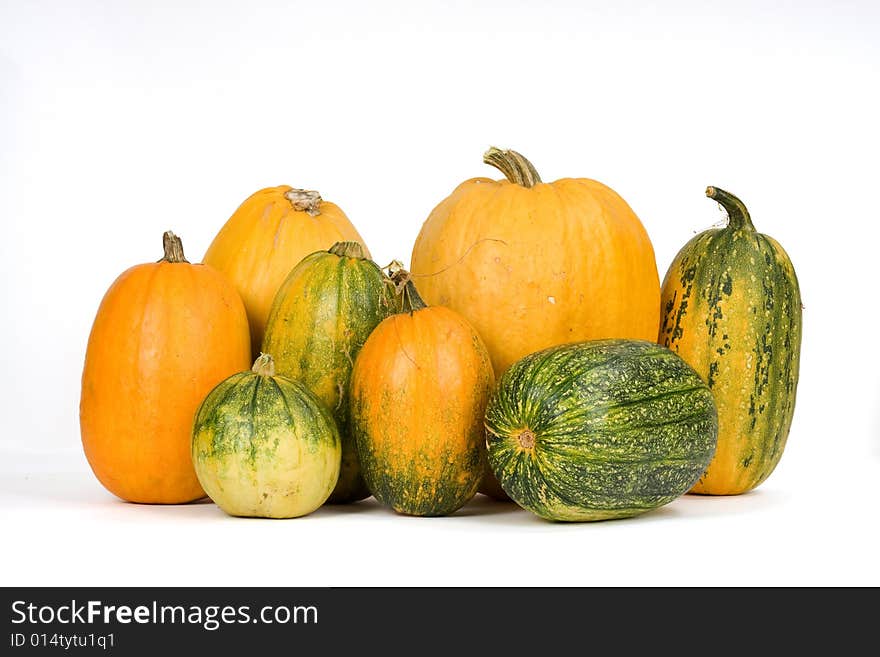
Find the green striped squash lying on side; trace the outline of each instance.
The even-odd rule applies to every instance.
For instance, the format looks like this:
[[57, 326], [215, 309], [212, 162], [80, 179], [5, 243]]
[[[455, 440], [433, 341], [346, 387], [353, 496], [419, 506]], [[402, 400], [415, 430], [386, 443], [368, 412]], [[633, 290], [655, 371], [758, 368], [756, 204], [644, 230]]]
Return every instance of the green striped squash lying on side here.
[[688, 491], [700, 477], [715, 452], [717, 428], [717, 415], [712, 395], [705, 383], [682, 359], [664, 347], [646, 341], [610, 339], [561, 345], [532, 354], [513, 364], [502, 376], [486, 411], [489, 464], [506, 493], [520, 505], [551, 521], [590, 521], [633, 516], [665, 504]]
[[720, 416], [717, 455], [692, 492], [706, 494], [740, 494], [756, 487], [768, 477], [779, 462], [786, 443], [793, 416], [798, 379], [802, 318], [801, 298], [796, 274], [789, 257], [777, 241], [756, 231], [745, 205], [736, 196], [711, 186], [706, 195], [723, 205], [730, 220], [725, 228], [708, 230], [695, 236], [679, 252], [667, 272], [662, 289], [662, 311], [659, 341], [680, 355], [705, 379], [714, 395]]
[[367, 257], [359, 242], [338, 242], [327, 251], [315, 252], [302, 260], [291, 272], [277, 293], [269, 315], [262, 347], [264, 352], [273, 354], [278, 373], [301, 381], [333, 412], [342, 440], [342, 464], [339, 480], [328, 502], [333, 503], [349, 503], [368, 497], [370, 493], [362, 476], [356, 445], [349, 423], [348, 388], [354, 360], [370, 333], [390, 313], [394, 295], [379, 267]]

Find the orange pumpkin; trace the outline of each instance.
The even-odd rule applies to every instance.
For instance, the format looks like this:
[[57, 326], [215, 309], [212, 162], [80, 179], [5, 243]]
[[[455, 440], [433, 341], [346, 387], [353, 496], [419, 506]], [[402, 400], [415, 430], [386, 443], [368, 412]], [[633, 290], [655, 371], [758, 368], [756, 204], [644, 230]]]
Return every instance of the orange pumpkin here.
[[190, 453], [191, 430], [196, 409], [213, 387], [233, 373], [246, 369], [250, 360], [249, 332], [243, 303], [232, 285], [218, 272], [207, 266], [187, 263], [180, 240], [170, 231], [164, 234], [165, 255], [159, 262], [136, 265], [120, 275], [104, 295], [91, 329], [83, 369], [80, 408], [81, 437], [85, 455], [97, 478], [108, 490], [126, 501], [149, 503], [185, 503], [205, 496], [196, 476]]
[[428, 304], [448, 306], [468, 319], [486, 343], [497, 376], [524, 355], [558, 344], [600, 338], [627, 338], [656, 340], [660, 310], [660, 285], [653, 247], [640, 220], [625, 201], [610, 188], [594, 180], [565, 178], [552, 183], [542, 183], [532, 164], [519, 153], [490, 148], [483, 160], [504, 172], [506, 180], [475, 178], [462, 183], [429, 214], [412, 250], [411, 273]]
[[260, 190], [246, 199], [224, 225], [211, 243], [202, 261], [222, 272], [235, 286], [244, 302], [250, 326], [253, 356], [259, 352], [274, 296], [290, 272], [305, 256], [320, 250], [328, 250], [335, 242], [350, 241], [363, 242], [362, 238], [342, 210], [336, 205], [322, 199], [318, 192], [292, 188], [285, 185]]
[[402, 514], [422, 516], [448, 515], [463, 505], [475, 494], [486, 467], [484, 413], [495, 380], [488, 354], [481, 340], [467, 320], [446, 307], [425, 307], [407, 273], [398, 271], [393, 277], [403, 295], [402, 311], [383, 320], [370, 335], [357, 356], [351, 377], [349, 410], [364, 479], [375, 498]]

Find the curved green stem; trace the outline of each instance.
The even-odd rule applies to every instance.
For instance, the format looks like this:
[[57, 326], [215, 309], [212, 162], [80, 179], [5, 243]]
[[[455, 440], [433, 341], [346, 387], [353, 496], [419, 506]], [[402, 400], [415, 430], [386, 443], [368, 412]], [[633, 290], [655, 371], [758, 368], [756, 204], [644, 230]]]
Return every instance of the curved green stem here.
[[518, 152], [511, 150], [502, 150], [495, 147], [490, 147], [483, 156], [483, 162], [500, 170], [510, 182], [530, 188], [542, 181], [537, 171], [530, 161]]
[[734, 230], [744, 229], [747, 230], [755, 230], [748, 211], [745, 205], [739, 198], [728, 192], [717, 187], [709, 186], [706, 190], [706, 196], [716, 201], [726, 210], [729, 219], [728, 226]]

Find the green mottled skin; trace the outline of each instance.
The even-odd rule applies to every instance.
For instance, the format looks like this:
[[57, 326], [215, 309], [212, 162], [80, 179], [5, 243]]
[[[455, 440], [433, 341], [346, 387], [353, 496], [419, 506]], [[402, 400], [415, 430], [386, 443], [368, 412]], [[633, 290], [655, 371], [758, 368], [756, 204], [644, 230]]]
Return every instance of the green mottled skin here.
[[715, 395], [719, 416], [718, 454], [693, 492], [731, 495], [756, 487], [770, 475], [779, 462], [789, 434], [796, 398], [802, 325], [802, 307], [798, 281], [790, 259], [781, 246], [770, 237], [757, 232], [740, 200], [715, 187], [709, 191], [723, 195], [716, 199], [729, 210], [729, 226], [699, 233], [679, 251], [664, 279], [659, 342], [682, 356], [701, 375]]
[[[489, 464], [507, 494], [517, 503], [544, 518], [559, 521], [590, 521], [633, 516], [665, 504], [686, 492], [696, 482], [714, 454], [718, 419], [711, 393], [696, 373], [680, 358], [664, 347], [641, 340], [600, 340], [557, 346], [525, 357], [506, 370], [488, 406], [486, 416]], [[533, 445], [523, 445], [521, 438], [527, 429], [534, 437]]]
[[364, 458], [364, 473], [376, 499], [381, 503], [392, 508], [400, 514], [423, 517], [436, 517], [450, 515], [462, 507], [476, 494], [485, 463], [484, 451], [475, 448], [464, 453], [456, 454], [445, 453], [438, 458], [439, 466], [431, 466], [431, 477], [424, 476], [425, 465], [419, 466], [419, 459], [436, 458], [432, 455], [411, 455], [412, 463], [408, 466], [367, 453]]
[[262, 350], [273, 355], [277, 372], [303, 382], [332, 410], [342, 438], [342, 468], [337, 486], [330, 498], [329, 503], [347, 503], [366, 498], [370, 493], [362, 477], [355, 440], [349, 427], [348, 390], [354, 359], [371, 332], [391, 311], [393, 295], [378, 266], [369, 258], [341, 256], [324, 250], [305, 257], [293, 270], [277, 293], [267, 324]]
[[300, 383], [282, 376], [264, 376], [248, 371], [231, 376], [213, 389], [197, 410], [192, 431], [192, 458], [200, 482], [211, 498], [231, 515], [290, 517], [311, 512], [327, 499], [337, 482], [341, 452], [340, 438], [331, 413], [315, 396]]
[[[376, 451], [373, 447], [375, 440], [371, 435], [369, 422], [362, 419], [369, 416], [394, 417], [393, 408], [401, 404], [392, 394], [382, 394], [377, 410], [369, 411], [370, 399], [353, 398], [351, 409], [353, 417], [352, 427], [359, 445], [363, 474], [375, 498], [381, 503], [402, 514], [425, 517], [445, 516], [453, 513], [469, 501], [476, 493], [486, 467], [485, 449], [482, 443], [483, 428], [481, 417], [477, 417], [465, 434], [473, 437], [467, 450], [437, 449], [436, 445], [443, 445], [447, 437], [436, 422], [425, 422], [420, 429], [418, 442], [400, 440], [398, 450], [386, 448]], [[475, 387], [474, 396], [485, 395], [491, 385], [490, 381], [482, 381]], [[434, 410], [425, 409], [424, 413], [444, 413], [440, 402]], [[446, 426], [456, 426], [460, 424], [455, 418], [447, 418]], [[425, 445], [420, 450], [418, 444]]]

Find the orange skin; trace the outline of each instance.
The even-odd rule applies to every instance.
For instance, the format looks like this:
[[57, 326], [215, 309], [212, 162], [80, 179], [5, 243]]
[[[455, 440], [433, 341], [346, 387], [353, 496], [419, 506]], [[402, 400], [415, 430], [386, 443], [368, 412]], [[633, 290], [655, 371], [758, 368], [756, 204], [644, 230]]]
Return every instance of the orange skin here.
[[433, 210], [421, 229], [412, 254], [411, 274], [424, 300], [430, 305], [444, 305], [468, 318], [485, 342], [498, 377], [514, 362], [528, 354], [556, 344], [600, 338], [626, 338], [656, 340], [660, 313], [660, 284], [653, 247], [643, 226], [628, 204], [610, 188], [594, 180], [568, 178], [528, 188], [508, 181], [476, 178], [464, 182]]
[[228, 376], [250, 367], [250, 341], [245, 309], [233, 286], [209, 266], [164, 261], [134, 266], [120, 275], [104, 296], [90, 333], [83, 372], [80, 411], [81, 436], [85, 455], [99, 481], [112, 493], [130, 502], [175, 504], [192, 501], [204, 497], [189, 454], [194, 412], [210, 390]]
[[[384, 320], [372, 333], [357, 357], [351, 380], [351, 407], [358, 434], [358, 446], [367, 480], [374, 494], [399, 512], [417, 515], [444, 515], [460, 507], [475, 494], [485, 468], [485, 439], [483, 421], [486, 405], [494, 383], [494, 376], [485, 346], [470, 324], [454, 311], [438, 306], [394, 315]], [[394, 499], [383, 500], [376, 484], [389, 488]]]
[[363, 239], [342, 210], [333, 203], [322, 200], [314, 216], [303, 210], [296, 210], [285, 196], [292, 188], [286, 185], [259, 190], [245, 200], [220, 230], [206, 251], [203, 261], [221, 272], [234, 284], [244, 303], [248, 315], [254, 357], [259, 352], [272, 303], [276, 293], [292, 269], [306, 256], [320, 250], [327, 250], [338, 241], [356, 241], [363, 244]]

